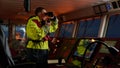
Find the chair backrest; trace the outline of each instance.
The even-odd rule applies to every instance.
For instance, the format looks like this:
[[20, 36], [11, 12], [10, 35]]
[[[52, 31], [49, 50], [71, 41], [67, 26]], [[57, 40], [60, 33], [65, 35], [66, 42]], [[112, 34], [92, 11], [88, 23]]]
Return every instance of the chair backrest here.
[[9, 49], [8, 43], [4, 33], [1, 27], [1, 24], [0, 26], [0, 64], [2, 68], [7, 68], [9, 66], [14, 65], [14, 62], [12, 58], [11, 53]]

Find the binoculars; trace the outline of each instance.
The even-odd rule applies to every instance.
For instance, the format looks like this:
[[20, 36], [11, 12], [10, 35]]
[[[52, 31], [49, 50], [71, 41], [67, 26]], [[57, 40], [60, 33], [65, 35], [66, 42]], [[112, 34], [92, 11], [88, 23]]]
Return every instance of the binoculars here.
[[54, 16], [53, 12], [48, 12], [44, 14], [48, 16], [50, 17], [54, 17]]

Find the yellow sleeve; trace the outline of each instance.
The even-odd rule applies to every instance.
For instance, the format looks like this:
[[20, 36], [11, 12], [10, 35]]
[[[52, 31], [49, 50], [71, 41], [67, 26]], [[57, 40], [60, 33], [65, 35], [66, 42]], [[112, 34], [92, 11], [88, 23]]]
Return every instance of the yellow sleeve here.
[[28, 38], [34, 40], [42, 40], [43, 36], [43, 30], [39, 27], [38, 26], [32, 19], [29, 19], [26, 27], [26, 33]]
[[48, 32], [52, 33], [50, 32], [55, 32], [57, 30], [58, 26], [58, 20], [57, 17], [55, 21], [52, 21], [52, 23], [50, 27], [50, 31]]

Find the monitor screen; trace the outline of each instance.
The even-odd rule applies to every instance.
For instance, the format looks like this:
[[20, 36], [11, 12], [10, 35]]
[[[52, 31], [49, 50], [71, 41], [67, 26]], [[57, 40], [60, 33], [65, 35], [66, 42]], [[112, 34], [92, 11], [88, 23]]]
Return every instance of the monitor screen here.
[[[83, 57], [84, 51], [85, 53], [86, 48], [92, 41], [91, 40], [93, 39], [80, 39], [78, 43], [77, 44], [76, 50], [75, 51], [73, 55], [79, 57]], [[96, 48], [96, 44], [92, 44], [87, 50], [85, 57], [85, 58], [90, 59]]]

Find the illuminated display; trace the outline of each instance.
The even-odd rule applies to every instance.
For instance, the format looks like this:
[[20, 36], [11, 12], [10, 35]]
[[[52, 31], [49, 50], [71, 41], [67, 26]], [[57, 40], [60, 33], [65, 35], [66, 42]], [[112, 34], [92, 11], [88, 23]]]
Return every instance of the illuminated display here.
[[[92, 41], [89, 39], [80, 39], [78, 44], [76, 45], [78, 45], [75, 52], [74, 51], [74, 56], [82, 57], [84, 53], [86, 48]], [[89, 48], [86, 53], [86, 56], [85, 57], [89, 59], [90, 57], [91, 59], [92, 54], [93, 54], [96, 47], [96, 44], [92, 44]]]

